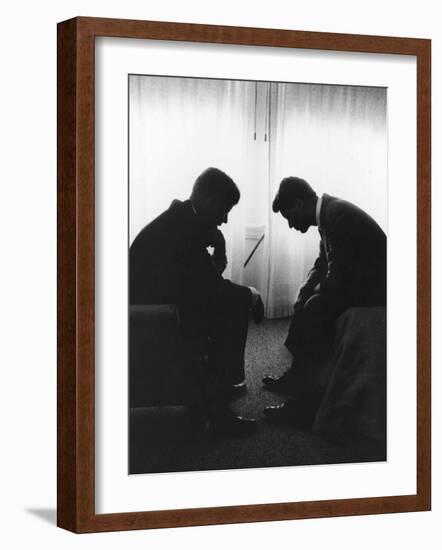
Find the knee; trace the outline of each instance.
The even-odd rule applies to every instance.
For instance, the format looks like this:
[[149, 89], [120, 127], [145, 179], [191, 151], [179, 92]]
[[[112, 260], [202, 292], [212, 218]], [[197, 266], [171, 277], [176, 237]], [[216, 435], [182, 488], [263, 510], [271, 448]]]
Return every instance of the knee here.
[[317, 316], [322, 314], [324, 310], [324, 305], [322, 297], [318, 294], [315, 294], [309, 298], [304, 305], [304, 314], [310, 316]]
[[233, 294], [231, 299], [231, 303], [233, 303], [235, 308], [239, 311], [248, 311], [253, 303], [252, 298], [252, 293], [249, 287], [244, 286], [236, 285], [236, 288]]
[[235, 319], [236, 317], [240, 318], [247, 317], [251, 304], [251, 290], [247, 287], [233, 284], [228, 287], [227, 286], [217, 299], [216, 308], [217, 313], [223, 318]]

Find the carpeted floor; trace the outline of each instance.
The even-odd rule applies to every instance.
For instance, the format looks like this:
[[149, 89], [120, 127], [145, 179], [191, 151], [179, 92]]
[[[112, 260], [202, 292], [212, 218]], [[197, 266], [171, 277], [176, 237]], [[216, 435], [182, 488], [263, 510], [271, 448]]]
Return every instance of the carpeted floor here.
[[130, 474], [242, 468], [250, 468], [376, 461], [385, 460], [385, 449], [375, 448], [371, 442], [353, 440], [342, 445], [331, 444], [318, 437], [287, 426], [275, 426], [265, 421], [262, 411], [264, 406], [280, 402], [283, 398], [264, 389], [261, 382], [262, 376], [267, 373], [281, 374], [289, 364], [290, 359], [283, 345], [288, 326], [288, 319], [278, 320], [266, 320], [259, 325], [250, 324], [246, 353], [246, 369], [247, 391], [232, 401], [232, 408], [239, 414], [257, 418], [257, 434], [245, 437], [211, 437], [206, 434], [203, 427], [195, 422], [184, 408], [177, 407], [138, 409], [131, 420], [132, 441], [130, 451]]

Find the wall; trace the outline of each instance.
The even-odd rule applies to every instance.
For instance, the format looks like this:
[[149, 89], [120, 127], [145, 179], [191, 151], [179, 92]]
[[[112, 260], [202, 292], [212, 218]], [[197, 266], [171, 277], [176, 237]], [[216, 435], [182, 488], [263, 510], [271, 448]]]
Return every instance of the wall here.
[[[85, 15], [342, 32], [424, 37], [433, 38], [433, 151], [441, 151], [442, 61], [442, 38], [436, 1], [354, 2], [347, 0], [304, 2], [274, 0], [270, 3], [230, 0], [217, 3], [194, 0], [152, 0], [148, 2], [127, 1], [69, 0], [60, 3], [20, 1], [2, 5], [2, 80], [0, 114], [2, 142], [0, 221], [2, 230], [2, 262], [0, 296], [2, 345], [1, 350], [2, 380], [0, 405], [2, 422], [0, 459], [2, 528], [0, 536], [5, 548], [107, 548], [210, 548], [238, 547], [243, 544], [256, 548], [283, 546], [310, 548], [368, 549], [374, 547], [437, 548], [442, 518], [441, 462], [441, 338], [434, 338], [434, 450], [434, 494], [433, 512], [373, 517], [347, 518], [127, 533], [76, 536], [55, 528], [55, 462], [56, 278], [55, 218], [56, 140], [56, 22], [77, 15]], [[440, 182], [442, 171], [440, 154], [435, 154], [433, 166], [434, 234], [434, 281], [441, 280], [441, 221], [438, 215], [442, 206]], [[441, 333], [441, 289], [434, 285], [434, 336]]]

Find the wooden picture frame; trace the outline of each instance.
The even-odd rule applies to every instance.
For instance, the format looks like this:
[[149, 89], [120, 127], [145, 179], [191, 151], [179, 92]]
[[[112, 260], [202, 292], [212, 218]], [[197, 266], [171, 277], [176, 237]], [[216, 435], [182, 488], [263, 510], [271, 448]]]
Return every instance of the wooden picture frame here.
[[[419, 39], [189, 24], [79, 17], [58, 24], [58, 370], [58, 526], [77, 533], [297, 519], [431, 510], [430, 441], [431, 430], [430, 383], [430, 299], [431, 295], [430, 264], [430, 40]], [[95, 459], [94, 394], [95, 390], [94, 367], [94, 93], [94, 39], [99, 36], [257, 46], [265, 46], [415, 56], [417, 61], [417, 375], [417, 494], [347, 499], [182, 509], [104, 514], [96, 514], [94, 480]]]

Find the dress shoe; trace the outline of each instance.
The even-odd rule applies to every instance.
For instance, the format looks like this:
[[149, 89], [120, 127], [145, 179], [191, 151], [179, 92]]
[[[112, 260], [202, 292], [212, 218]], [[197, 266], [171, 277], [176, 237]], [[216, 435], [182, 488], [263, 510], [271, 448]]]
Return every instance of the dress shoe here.
[[313, 418], [311, 414], [311, 411], [303, 410], [294, 399], [290, 399], [287, 401], [277, 405], [269, 406], [264, 408], [264, 415], [267, 420], [275, 424], [282, 425], [290, 425], [302, 429], [308, 429], [312, 427], [313, 422]]
[[255, 433], [256, 429], [256, 420], [251, 418], [243, 418], [245, 417], [235, 415], [230, 409], [226, 409], [210, 418], [208, 424], [208, 430], [215, 435], [229, 435], [240, 436]]
[[279, 377], [270, 375], [268, 375], [263, 377], [262, 381], [265, 387], [270, 391], [281, 393], [289, 394], [293, 392], [294, 385], [291, 374], [288, 373], [288, 372]]
[[242, 381], [242, 382], [235, 384], [234, 383], [231, 387], [231, 394], [232, 398], [237, 397], [238, 397], [247, 393], [247, 386], [245, 380]]

